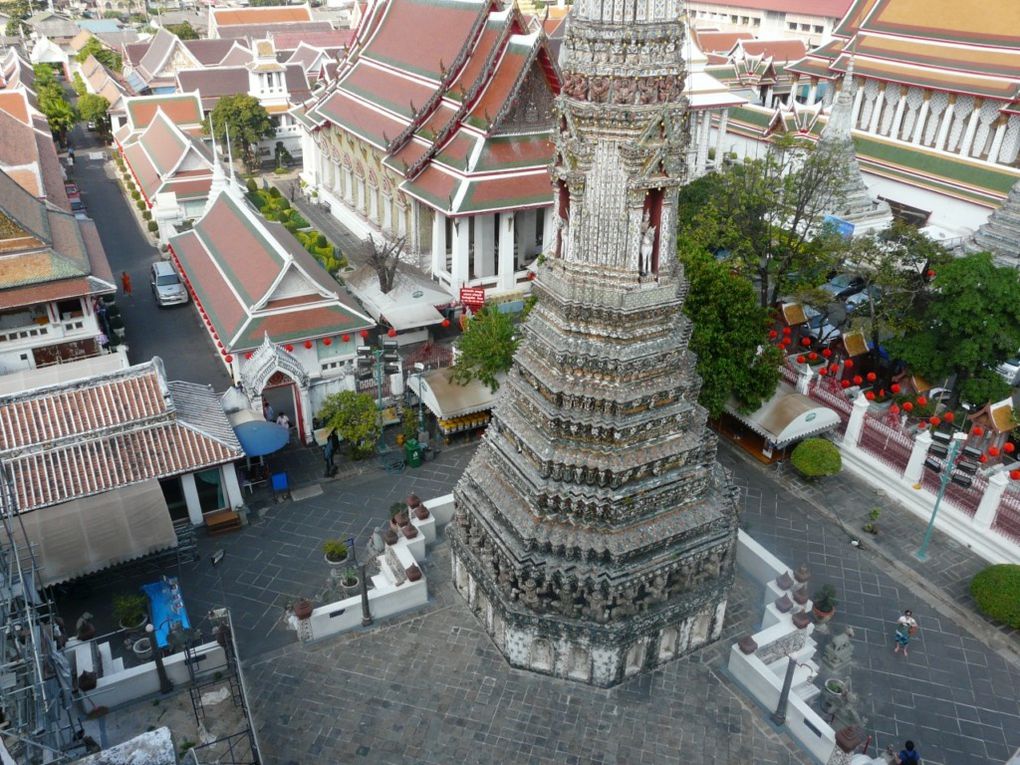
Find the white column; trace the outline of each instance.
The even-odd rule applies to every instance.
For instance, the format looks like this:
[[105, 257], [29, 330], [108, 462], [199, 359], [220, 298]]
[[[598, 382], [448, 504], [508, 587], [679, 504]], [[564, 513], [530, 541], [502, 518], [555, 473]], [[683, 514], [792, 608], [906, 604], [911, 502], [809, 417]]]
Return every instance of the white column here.
[[221, 466], [221, 480], [229, 507], [233, 509], [236, 509], [242, 506], [244, 502], [237, 476], [236, 467], [236, 463], [231, 463], [226, 465]]
[[299, 394], [300, 404], [302, 411], [302, 419], [303, 429], [302, 440], [306, 445], [312, 442], [312, 430], [313, 411], [310, 400], [309, 392], [307, 388], [299, 388]]
[[904, 479], [911, 484], [917, 484], [921, 482], [924, 470], [924, 463], [933, 440], [929, 431], [926, 429], [915, 438], [911, 453], [906, 467], [904, 473]]
[[446, 216], [439, 211], [435, 211], [433, 222], [432, 237], [432, 274], [445, 272], [446, 232]]
[[544, 221], [543, 226], [543, 231], [542, 254], [550, 253], [555, 245], [555, 227], [553, 213], [553, 206], [545, 208], [542, 213]]
[[884, 96], [884, 88], [880, 88], [875, 98], [875, 102], [871, 116], [870, 122], [867, 128], [868, 133], [877, 134], [880, 121], [881, 114], [886, 104]]
[[973, 518], [975, 527], [982, 530], [990, 529], [995, 519], [1001, 499], [1010, 480], [1007, 473], [1000, 472], [989, 475], [988, 484]]
[[696, 168], [696, 172], [699, 176], [705, 173], [707, 166], [707, 162], [711, 123], [711, 111], [705, 110], [699, 116], [699, 120], [700, 124], [698, 137], [699, 141]]
[[722, 166], [723, 153], [725, 152], [724, 145], [728, 119], [728, 109], [723, 109], [720, 114], [719, 123], [716, 139], [716, 156], [715, 165], [717, 168]]
[[1006, 129], [1006, 121], [1000, 117], [1000, 123], [996, 129], [988, 156], [988, 160], [994, 162], [999, 154]]
[[799, 365], [797, 372], [796, 391], [803, 395], [807, 395], [811, 381], [814, 377], [814, 373], [811, 367], [807, 364]]
[[455, 291], [459, 290], [467, 280], [468, 274], [468, 260], [470, 256], [469, 245], [469, 220], [462, 217], [454, 219], [453, 224], [454, 235], [451, 280], [451, 288]]
[[810, 106], [815, 103], [817, 95], [818, 83], [817, 78], [811, 78], [811, 82], [807, 98], [806, 104]]
[[920, 109], [917, 121], [915, 125], [913, 136], [911, 138], [911, 142], [917, 145], [921, 145], [924, 128], [929, 112], [929, 101], [926, 97]]
[[[863, 101], [864, 92], [863, 79], [858, 85], [857, 89], [854, 96], [854, 102], [852, 116], [852, 126], [856, 128]], [[847, 87], [848, 85], [845, 81], [843, 87]]]
[[981, 110], [981, 106], [975, 105], [969, 119], [959, 151], [959, 154], [964, 157], [969, 156], [978, 123]]
[[495, 221], [495, 214], [483, 214], [474, 217], [475, 232], [474, 243], [474, 271], [476, 278], [491, 276], [495, 275], [495, 264], [496, 256], [494, 251], [495, 247], [494, 235]]
[[854, 402], [843, 440], [844, 445], [857, 447], [859, 443], [863, 426], [864, 418], [869, 407], [869, 402], [864, 395], [859, 394]]
[[902, 124], [906, 103], [906, 89], [904, 89], [897, 104], [889, 136], [894, 138], [898, 137]]
[[940, 151], [944, 150], [944, 148], [953, 119], [954, 109], [955, 104], [951, 102], [947, 106], [944, 112], [938, 133], [937, 134], [934, 148]]
[[190, 521], [196, 526], [203, 525], [204, 521], [194, 475], [193, 473], [187, 473], [180, 476], [181, 483]]
[[516, 282], [514, 264], [515, 216], [513, 212], [506, 212], [498, 214], [498, 224], [500, 228], [498, 260], [498, 269], [499, 289], [508, 291], [514, 289]]

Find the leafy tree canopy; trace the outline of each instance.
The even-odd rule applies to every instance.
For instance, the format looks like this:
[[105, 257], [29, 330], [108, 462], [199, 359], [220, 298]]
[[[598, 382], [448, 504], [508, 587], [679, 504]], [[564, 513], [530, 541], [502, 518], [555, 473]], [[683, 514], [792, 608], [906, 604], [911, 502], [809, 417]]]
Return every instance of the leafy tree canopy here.
[[955, 376], [954, 396], [976, 405], [1008, 396], [1008, 387], [995, 372], [995, 366], [1016, 353], [1020, 345], [1020, 284], [1015, 270], [995, 265], [989, 253], [979, 253], [948, 260], [939, 267], [932, 281], [930, 298], [919, 313], [916, 326], [901, 336], [888, 340], [886, 346], [893, 355], [903, 359], [919, 374], [934, 384], [940, 384]]
[[[214, 139], [225, 143], [229, 126], [229, 138], [232, 151], [241, 157], [247, 171], [254, 172], [257, 168], [257, 146], [260, 141], [275, 134], [275, 129], [266, 110], [255, 97], [245, 94], [237, 94], [221, 98], [211, 113], [212, 133]], [[205, 127], [205, 133], [209, 133], [208, 123]]]
[[713, 418], [720, 415], [731, 396], [735, 398], [742, 412], [754, 411], [773, 394], [778, 383], [782, 352], [766, 340], [770, 322], [768, 311], [760, 306], [754, 289], [749, 281], [733, 273], [727, 264], [717, 261], [703, 249], [682, 242], [680, 254], [690, 286], [683, 310], [695, 324], [689, 348], [697, 354], [697, 370], [703, 380], [699, 400]]
[[493, 392], [499, 387], [497, 376], [507, 371], [511, 366], [518, 342], [515, 336], [514, 322], [510, 315], [499, 311], [495, 306], [486, 305], [471, 318], [464, 333], [457, 341], [458, 355], [455, 363], [451, 370], [451, 379], [459, 385], [465, 385], [476, 378], [488, 386]]
[[35, 76], [35, 87], [40, 111], [46, 116], [51, 130], [54, 134], [63, 137], [70, 131], [78, 120], [78, 115], [76, 110], [66, 99], [62, 88], [57, 80], [51, 67], [47, 64], [37, 64], [33, 69]]
[[177, 36], [180, 40], [192, 40], [199, 39], [199, 34], [187, 20], [179, 24], [166, 25], [166, 30]]
[[79, 62], [85, 62], [90, 55], [106, 67], [120, 74], [123, 68], [123, 62], [122, 58], [119, 54], [103, 45], [97, 37], [91, 37], [86, 43], [84, 47], [79, 51], [76, 57]]
[[110, 105], [107, 99], [100, 95], [87, 93], [78, 99], [77, 107], [82, 120], [89, 122], [93, 122], [98, 126], [105, 127], [108, 117], [108, 110]]
[[25, 22], [31, 15], [31, 8], [28, 0], [19, 0], [4, 7], [9, 19], [6, 26], [5, 32], [7, 36], [19, 36], [23, 34], [28, 35], [31, 30]]
[[340, 438], [346, 443], [350, 445], [352, 457], [363, 457], [371, 455], [381, 434], [380, 420], [376, 402], [370, 394], [351, 391], [344, 391], [329, 395], [324, 401], [318, 416], [328, 427], [332, 427]]

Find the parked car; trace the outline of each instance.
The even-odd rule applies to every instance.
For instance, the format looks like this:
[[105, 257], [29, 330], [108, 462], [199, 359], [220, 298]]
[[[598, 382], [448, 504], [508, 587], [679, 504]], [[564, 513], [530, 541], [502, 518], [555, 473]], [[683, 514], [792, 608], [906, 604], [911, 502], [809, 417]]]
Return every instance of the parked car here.
[[79, 187], [74, 182], [65, 182], [65, 192], [70, 204], [71, 210], [78, 217], [82, 217], [86, 214], [87, 210], [81, 195]]
[[876, 301], [880, 300], [881, 294], [881, 289], [875, 285], [847, 297], [844, 302], [845, 308], [847, 313], [852, 313], [865, 306], [872, 301]]
[[813, 339], [814, 342], [826, 345], [840, 338], [842, 333], [839, 328], [828, 321], [829, 316], [809, 306], [804, 306], [804, 312], [807, 319], [807, 324], [808, 328], [805, 334]]
[[1015, 387], [1020, 385], [1020, 350], [1015, 356], [1005, 361], [997, 366], [996, 370], [1010, 386]]
[[863, 277], [843, 273], [835, 275], [824, 284], [820, 285], [819, 289], [825, 290], [831, 294], [837, 299], [842, 299], [861, 292], [865, 286], [865, 281]]
[[188, 293], [179, 275], [171, 263], [166, 261], [158, 261], [152, 264], [150, 275], [150, 285], [157, 303], [160, 307], [188, 303]]

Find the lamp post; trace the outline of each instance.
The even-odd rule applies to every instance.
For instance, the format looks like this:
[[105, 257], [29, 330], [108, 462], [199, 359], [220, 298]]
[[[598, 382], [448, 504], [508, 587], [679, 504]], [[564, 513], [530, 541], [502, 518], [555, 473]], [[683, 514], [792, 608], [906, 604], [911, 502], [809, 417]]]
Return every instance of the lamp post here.
[[[167, 694], [173, 691], [173, 685], [167, 674], [163, 661], [162, 651], [158, 644], [155, 633], [156, 629], [150, 622], [145, 626], [145, 630], [153, 646], [156, 669], [160, 685], [160, 693]], [[162, 622], [160, 626], [169, 622], [169, 618]]]
[[796, 667], [801, 666], [809, 667], [810, 665], [804, 664], [796, 661], [792, 655], [788, 655], [788, 662], [781, 691], [776, 710], [770, 715], [770, 719], [778, 726], [784, 725], [786, 721], [786, 714], [789, 696]]
[[420, 362], [416, 362], [413, 367], [419, 383], [417, 392], [418, 402], [418, 429], [419, 433], [424, 430], [422, 390], [423, 386], [422, 376], [425, 370], [425, 365]]
[[929, 449], [929, 453], [944, 460], [944, 464], [931, 457], [925, 460], [924, 467], [939, 475], [939, 487], [931, 516], [921, 545], [916, 554], [917, 560], [924, 561], [928, 558], [928, 549], [934, 529], [936, 518], [943, 498], [950, 483], [955, 483], [965, 488], [972, 484], [972, 476], [978, 468], [979, 463], [971, 460], [961, 460], [957, 463], [957, 458], [962, 455], [980, 457], [980, 452], [964, 445], [967, 435], [961, 432], [950, 434], [932, 432], [933, 443]]

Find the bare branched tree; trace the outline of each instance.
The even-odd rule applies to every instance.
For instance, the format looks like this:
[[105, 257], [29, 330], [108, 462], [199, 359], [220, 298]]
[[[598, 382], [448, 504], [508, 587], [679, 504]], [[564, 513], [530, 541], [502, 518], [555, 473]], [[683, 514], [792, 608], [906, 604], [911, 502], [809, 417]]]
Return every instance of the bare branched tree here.
[[370, 235], [370, 241], [372, 248], [372, 252], [369, 258], [370, 263], [378, 275], [380, 290], [383, 294], [387, 294], [393, 289], [395, 275], [399, 261], [399, 254], [406, 243], [406, 236], [402, 236], [390, 241], [383, 239], [378, 241]]

